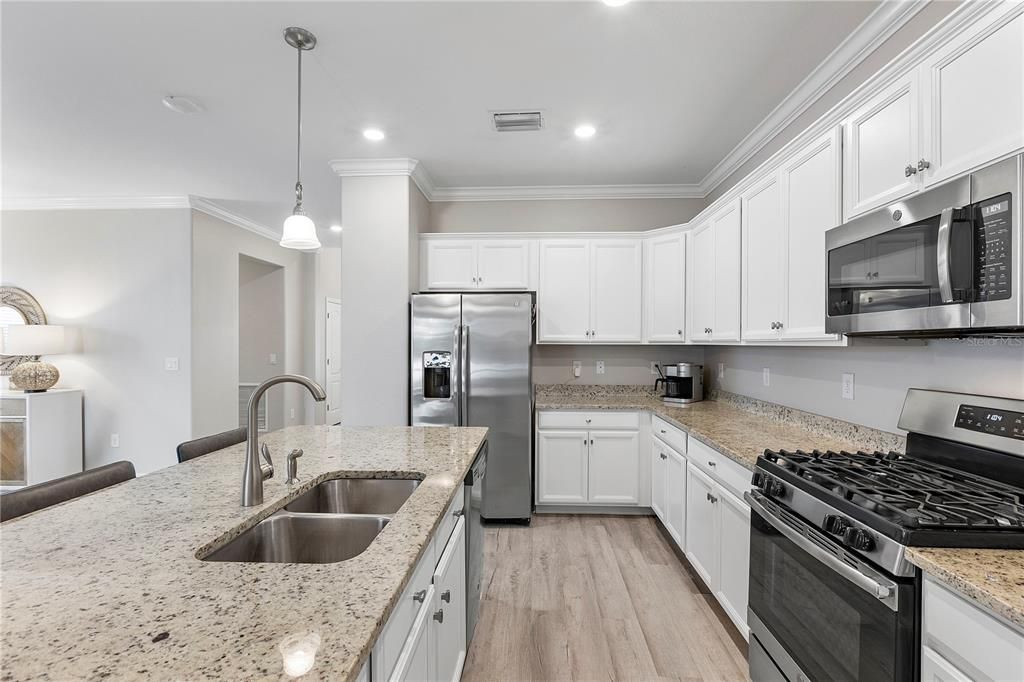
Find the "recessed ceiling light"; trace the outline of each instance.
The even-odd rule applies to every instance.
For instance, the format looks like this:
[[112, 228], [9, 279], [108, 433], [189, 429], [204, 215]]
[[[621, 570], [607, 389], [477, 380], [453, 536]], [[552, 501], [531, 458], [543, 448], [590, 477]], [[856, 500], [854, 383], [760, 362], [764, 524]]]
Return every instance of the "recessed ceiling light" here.
[[611, 7], [619, 7], [626, 4], [631, 0], [602, 0], [605, 5]]
[[203, 112], [204, 108], [201, 103], [192, 98], [181, 96], [168, 95], [161, 100], [164, 106], [177, 113], [184, 114], [191, 114]]
[[574, 132], [577, 137], [583, 139], [590, 138], [594, 136], [596, 132], [596, 128], [593, 126], [588, 124], [584, 124], [577, 127]]
[[368, 128], [363, 131], [363, 135], [367, 140], [374, 141], [381, 141], [385, 139], [385, 134], [382, 130], [375, 128]]
[[338, 233], [342, 232], [343, 229], [341, 225], [337, 224], [334, 224], [330, 226], [330, 230], [333, 232]]

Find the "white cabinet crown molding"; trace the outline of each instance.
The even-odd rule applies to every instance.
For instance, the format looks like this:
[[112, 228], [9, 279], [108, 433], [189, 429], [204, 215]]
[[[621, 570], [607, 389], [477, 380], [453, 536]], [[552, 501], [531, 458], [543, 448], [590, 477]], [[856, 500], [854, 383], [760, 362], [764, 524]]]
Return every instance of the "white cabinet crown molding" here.
[[411, 177], [421, 192], [428, 201], [434, 201], [434, 196], [436, 189], [433, 181], [423, 164], [416, 159], [404, 157], [395, 158], [367, 158], [337, 159], [329, 162], [330, 169], [340, 177], [404, 176]]

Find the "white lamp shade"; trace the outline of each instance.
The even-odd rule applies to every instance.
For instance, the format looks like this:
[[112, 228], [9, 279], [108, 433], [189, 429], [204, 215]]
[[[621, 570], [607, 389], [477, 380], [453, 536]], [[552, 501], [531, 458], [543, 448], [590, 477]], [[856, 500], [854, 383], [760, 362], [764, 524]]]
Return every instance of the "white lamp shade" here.
[[65, 353], [65, 327], [60, 325], [12, 325], [7, 328], [6, 340], [3, 351], [4, 355], [50, 355]]
[[283, 226], [283, 234], [279, 245], [286, 248], [302, 250], [314, 250], [319, 249], [321, 245], [318, 239], [313, 221], [308, 216], [301, 214], [293, 214], [286, 219]]

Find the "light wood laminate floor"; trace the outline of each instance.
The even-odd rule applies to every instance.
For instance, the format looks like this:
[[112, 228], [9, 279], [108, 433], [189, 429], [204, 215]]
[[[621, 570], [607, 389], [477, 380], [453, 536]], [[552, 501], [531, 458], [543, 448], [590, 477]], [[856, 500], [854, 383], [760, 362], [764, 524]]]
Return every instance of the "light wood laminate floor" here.
[[464, 682], [593, 680], [748, 680], [745, 644], [735, 630], [723, 624], [725, 616], [675, 553], [652, 517], [536, 515], [530, 526], [490, 526], [485, 529], [485, 568], [480, 619], [468, 654], [463, 677]]

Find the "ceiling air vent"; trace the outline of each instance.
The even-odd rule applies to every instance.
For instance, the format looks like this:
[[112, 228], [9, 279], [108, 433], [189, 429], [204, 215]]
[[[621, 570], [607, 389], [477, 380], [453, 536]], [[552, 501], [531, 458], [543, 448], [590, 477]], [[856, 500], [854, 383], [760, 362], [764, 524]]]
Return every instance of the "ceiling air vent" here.
[[528, 111], [526, 112], [499, 112], [493, 114], [494, 127], [497, 132], [536, 131], [542, 129], [542, 116], [540, 111]]

